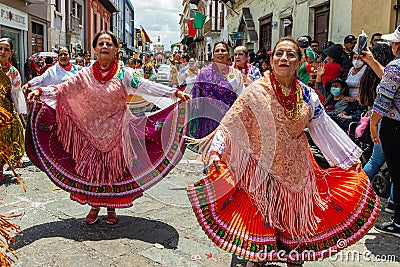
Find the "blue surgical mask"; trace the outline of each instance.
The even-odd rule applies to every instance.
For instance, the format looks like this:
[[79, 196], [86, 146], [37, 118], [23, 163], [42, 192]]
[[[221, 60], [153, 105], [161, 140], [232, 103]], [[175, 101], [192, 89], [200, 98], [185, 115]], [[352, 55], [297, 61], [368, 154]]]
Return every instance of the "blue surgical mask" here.
[[337, 96], [339, 96], [341, 92], [341, 88], [333, 87], [331, 87], [330, 91], [332, 95]]

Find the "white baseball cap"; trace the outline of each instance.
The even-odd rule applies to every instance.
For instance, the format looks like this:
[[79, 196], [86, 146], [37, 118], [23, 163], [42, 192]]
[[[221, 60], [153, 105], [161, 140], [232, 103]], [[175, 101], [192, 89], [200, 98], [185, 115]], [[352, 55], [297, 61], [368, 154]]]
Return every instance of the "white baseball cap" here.
[[389, 34], [385, 34], [381, 36], [381, 38], [390, 42], [400, 42], [400, 26], [398, 26], [396, 30], [393, 33]]

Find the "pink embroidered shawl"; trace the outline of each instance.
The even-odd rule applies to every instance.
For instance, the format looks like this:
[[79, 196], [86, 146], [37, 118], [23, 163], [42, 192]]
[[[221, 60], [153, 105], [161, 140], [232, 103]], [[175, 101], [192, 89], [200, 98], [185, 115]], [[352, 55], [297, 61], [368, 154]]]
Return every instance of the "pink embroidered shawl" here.
[[76, 171], [81, 175], [88, 178], [94, 183], [106, 183], [111, 181], [108, 177], [117, 177], [121, 175], [127, 165], [124, 158], [122, 142], [122, 134], [125, 116], [127, 108], [126, 101], [127, 93], [121, 81], [115, 76], [105, 84], [101, 84], [94, 78], [93, 74], [92, 67], [84, 68], [75, 76], [66, 82], [55, 86], [57, 89], [57, 106], [56, 110], [59, 139], [67, 152], [71, 153], [76, 163]]
[[[225, 145], [226, 149], [222, 159], [227, 163], [236, 180], [234, 181], [237, 187], [246, 191], [251, 197], [259, 210], [270, 224], [280, 230], [289, 232], [294, 237], [309, 236], [316, 230], [319, 219], [314, 212], [314, 202], [323, 210], [326, 206], [326, 201], [321, 198], [316, 185], [315, 168], [310, 154], [307, 139], [303, 132], [309, 119], [311, 118], [309, 106], [303, 101], [301, 112], [301, 118], [297, 121], [292, 121], [285, 115], [283, 107], [279, 104], [273, 91], [268, 76], [257, 80], [242, 93], [222, 120], [218, 129], [224, 131]], [[213, 134], [199, 141], [205, 143], [213, 139]], [[204, 161], [209, 161], [206, 152], [203, 156]]]

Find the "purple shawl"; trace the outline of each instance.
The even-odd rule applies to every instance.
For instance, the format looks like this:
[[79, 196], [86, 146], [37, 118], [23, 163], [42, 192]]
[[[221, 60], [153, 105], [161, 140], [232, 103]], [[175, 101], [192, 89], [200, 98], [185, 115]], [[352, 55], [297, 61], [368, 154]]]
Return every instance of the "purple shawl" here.
[[191, 117], [191, 123], [189, 127], [189, 133], [190, 137], [201, 138], [206, 136], [215, 130], [222, 118], [232, 105], [238, 96], [231, 84], [229, 80], [234, 79], [235, 75], [233, 67], [229, 67], [229, 72], [226, 76], [219, 72], [214, 63], [211, 63], [200, 71], [191, 93], [193, 100], [193, 107]]

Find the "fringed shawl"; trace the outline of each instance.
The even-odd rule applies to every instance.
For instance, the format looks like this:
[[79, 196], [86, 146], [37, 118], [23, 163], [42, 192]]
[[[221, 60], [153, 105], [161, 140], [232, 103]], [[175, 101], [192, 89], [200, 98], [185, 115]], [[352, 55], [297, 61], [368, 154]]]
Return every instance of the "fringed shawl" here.
[[[295, 238], [300, 238], [312, 235], [315, 231], [319, 220], [314, 211], [314, 203], [322, 209], [326, 208], [326, 201], [321, 198], [316, 185], [315, 171], [317, 167], [313, 164], [306, 137], [303, 131], [311, 117], [310, 108], [304, 101], [301, 110], [301, 118], [297, 121], [292, 121], [285, 115], [284, 110], [276, 99], [267, 74], [264, 79], [259, 79], [246, 89], [239, 97], [224, 117], [218, 129], [224, 133], [225, 145], [226, 149], [222, 159], [227, 163], [236, 180], [236, 185], [247, 192], [270, 225], [282, 231], [287, 231]], [[198, 142], [211, 141], [214, 135], [213, 134]], [[202, 158], [207, 161], [208, 155]]]
[[111, 177], [120, 177], [127, 166], [124, 156], [122, 144], [122, 130], [124, 123], [124, 117], [127, 107], [126, 103], [127, 93], [120, 79], [115, 76], [105, 84], [101, 84], [94, 78], [93, 74], [92, 67], [84, 69], [67, 82], [55, 86], [57, 89], [57, 106], [56, 110], [57, 118], [58, 136], [66, 151], [71, 154], [76, 163], [76, 170], [79, 175], [86, 177], [93, 183], [110, 183]]

